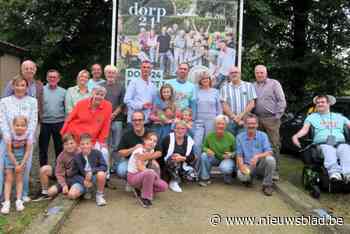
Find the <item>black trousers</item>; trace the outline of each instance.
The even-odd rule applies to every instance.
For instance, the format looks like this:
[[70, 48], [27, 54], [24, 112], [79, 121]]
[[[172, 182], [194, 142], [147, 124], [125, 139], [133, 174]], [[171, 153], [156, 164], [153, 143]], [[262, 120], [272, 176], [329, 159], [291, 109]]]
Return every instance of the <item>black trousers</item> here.
[[64, 122], [59, 122], [61, 123], [41, 123], [41, 126], [39, 138], [39, 153], [40, 167], [41, 167], [48, 164], [48, 151], [49, 143], [51, 136], [52, 136], [54, 144], [56, 159], [63, 149], [62, 143], [62, 139], [60, 133], [60, 131], [63, 126]]

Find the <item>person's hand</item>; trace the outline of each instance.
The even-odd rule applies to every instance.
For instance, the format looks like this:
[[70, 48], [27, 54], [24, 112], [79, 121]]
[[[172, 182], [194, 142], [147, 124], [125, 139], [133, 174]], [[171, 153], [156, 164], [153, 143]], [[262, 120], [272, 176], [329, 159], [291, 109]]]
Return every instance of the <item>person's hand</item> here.
[[143, 109], [152, 109], [153, 106], [151, 102], [148, 102], [143, 104]]
[[297, 146], [299, 148], [301, 148], [301, 145], [299, 140], [297, 136], [295, 134], [292, 138], [292, 140], [293, 144]]
[[250, 165], [253, 167], [255, 167], [257, 162], [259, 158], [255, 155], [252, 159], [251, 158]]
[[226, 159], [231, 159], [232, 157], [232, 152], [226, 152], [223, 154], [223, 158]]
[[15, 172], [18, 173], [22, 173], [23, 171], [23, 167], [20, 165], [16, 165], [15, 168]]
[[84, 182], [84, 187], [89, 188], [93, 186], [91, 185], [93, 185], [91, 181], [85, 179]]
[[207, 149], [207, 156], [212, 157], [216, 154], [210, 149]]
[[248, 165], [244, 164], [240, 167], [240, 171], [245, 175], [249, 175], [250, 173], [250, 167], [249, 169]]
[[114, 120], [116, 118], [117, 114], [118, 113], [114, 112], [111, 114], [111, 119]]
[[63, 188], [62, 192], [64, 195], [68, 194], [69, 190], [67, 185], [66, 184]]

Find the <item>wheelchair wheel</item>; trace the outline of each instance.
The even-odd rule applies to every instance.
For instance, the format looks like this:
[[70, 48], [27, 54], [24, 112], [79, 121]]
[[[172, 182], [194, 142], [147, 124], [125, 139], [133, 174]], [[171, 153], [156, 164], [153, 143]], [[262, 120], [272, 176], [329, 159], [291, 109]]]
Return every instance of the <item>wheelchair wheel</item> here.
[[314, 184], [311, 188], [310, 194], [313, 198], [318, 199], [319, 199], [319, 196], [320, 198], [321, 192], [319, 186], [315, 185]]

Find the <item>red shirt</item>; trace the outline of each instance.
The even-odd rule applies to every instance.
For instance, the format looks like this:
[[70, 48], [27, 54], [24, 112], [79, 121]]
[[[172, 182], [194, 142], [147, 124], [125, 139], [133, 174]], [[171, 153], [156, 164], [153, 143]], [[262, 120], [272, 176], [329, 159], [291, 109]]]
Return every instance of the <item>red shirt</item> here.
[[78, 102], [71, 112], [66, 120], [62, 129], [61, 130], [61, 135], [69, 133], [74, 135], [75, 139], [79, 142], [79, 138], [82, 133], [89, 133], [92, 138], [92, 142], [94, 145], [97, 141], [101, 144], [106, 143], [107, 138], [109, 134], [110, 125], [111, 121], [112, 107], [111, 103], [109, 101], [103, 100], [97, 108], [93, 110], [91, 105], [92, 101], [92, 98], [87, 98]]

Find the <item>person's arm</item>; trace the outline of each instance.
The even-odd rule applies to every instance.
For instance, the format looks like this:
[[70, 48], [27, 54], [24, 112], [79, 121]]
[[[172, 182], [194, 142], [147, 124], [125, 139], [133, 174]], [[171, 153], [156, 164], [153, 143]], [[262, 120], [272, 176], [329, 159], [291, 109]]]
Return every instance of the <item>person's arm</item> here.
[[7, 150], [8, 156], [11, 162], [16, 166], [18, 165], [18, 162], [17, 162], [12, 150], [12, 143], [11, 141], [6, 144], [7, 146]]
[[2, 134], [2, 136], [3, 140], [7, 143], [10, 143], [11, 141], [11, 130], [9, 124], [11, 122], [9, 119], [7, 107], [6, 103], [3, 102], [3, 100], [0, 100], [0, 126]]
[[73, 92], [72, 88], [71, 88], [67, 90], [65, 98], [65, 112], [67, 117], [71, 112], [73, 110], [74, 104], [72, 94], [72, 90]]
[[99, 133], [97, 136], [97, 140], [102, 146], [106, 146], [105, 145], [109, 134], [111, 123], [112, 107], [110, 103], [111, 102], [106, 102], [106, 111], [104, 120]]
[[20, 165], [22, 166], [20, 167], [24, 167], [25, 164], [28, 160], [30, 155], [31, 149], [32, 151], [32, 146], [33, 146], [32, 142], [28, 140], [26, 144], [24, 157], [23, 157], [22, 161]]
[[28, 141], [30, 142], [34, 142], [35, 134], [38, 122], [38, 103], [36, 99], [32, 99], [33, 101], [31, 104], [31, 111], [29, 116], [28, 117], [28, 134], [29, 132]]
[[63, 163], [64, 153], [65, 152], [60, 152], [62, 153], [58, 156], [55, 169], [55, 175], [57, 179], [57, 181], [62, 187], [62, 188], [66, 186], [65, 173], [65, 168]]
[[[136, 166], [138, 171], [140, 171], [140, 172], [145, 170], [145, 168], [144, 161], [138, 158], [135, 159]], [[137, 155], [134, 156], [137, 157]]]
[[128, 86], [126, 92], [124, 99], [124, 103], [128, 106], [127, 107], [132, 109], [133, 110], [142, 110], [143, 108], [144, 103], [137, 101], [135, 101], [135, 96], [137, 88], [136, 86], [136, 82], [131, 81]]
[[72, 130], [68, 128], [70, 128], [70, 124], [74, 119], [78, 118], [80, 108], [79, 108], [80, 106], [78, 102], [77, 104], [72, 110], [69, 114], [65, 121], [63, 126], [60, 132], [62, 136], [63, 136], [71, 131]]
[[275, 83], [274, 87], [274, 91], [276, 98], [276, 115], [275, 117], [279, 119], [283, 114], [286, 108], [286, 104], [287, 105], [285, 97], [281, 84], [276, 80]]
[[219, 92], [217, 92], [216, 99], [216, 115], [219, 115], [223, 113], [223, 109], [222, 104], [220, 100], [220, 96]]
[[300, 148], [301, 148], [301, 145], [299, 139], [300, 138], [308, 134], [309, 130], [311, 125], [308, 123], [304, 123], [303, 127], [294, 135], [293, 134], [292, 140], [295, 145]]
[[236, 120], [236, 122], [238, 122], [242, 120], [245, 115], [253, 110], [255, 106], [255, 100], [253, 99], [254, 100], [250, 100], [247, 104], [244, 110], [244, 111], [237, 115]]
[[221, 101], [222, 103], [223, 113], [227, 116], [232, 120], [236, 119], [237, 115], [231, 111], [230, 107], [227, 102], [223, 101]]
[[140, 147], [142, 147], [142, 145], [140, 144], [138, 144], [130, 148], [127, 148], [118, 150], [118, 155], [122, 156], [120, 157], [125, 157], [125, 158], [132, 154], [133, 151]]
[[7, 84], [4, 90], [3, 89], [3, 93], [2, 97], [4, 98], [5, 97], [11, 96], [14, 92], [12, 86], [12, 80], [10, 80]]

